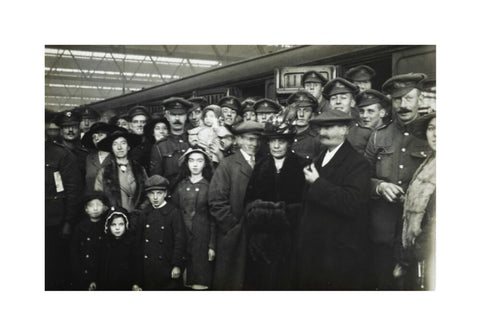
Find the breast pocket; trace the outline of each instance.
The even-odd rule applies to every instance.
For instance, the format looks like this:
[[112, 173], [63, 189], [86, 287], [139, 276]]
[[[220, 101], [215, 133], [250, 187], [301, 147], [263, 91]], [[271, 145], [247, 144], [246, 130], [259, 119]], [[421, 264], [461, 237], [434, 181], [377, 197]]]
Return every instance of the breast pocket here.
[[377, 153], [376, 172], [376, 177], [380, 179], [389, 180], [389, 175], [391, 174], [391, 170], [394, 162], [393, 163], [394, 157], [394, 152], [392, 148], [383, 148], [382, 150]]

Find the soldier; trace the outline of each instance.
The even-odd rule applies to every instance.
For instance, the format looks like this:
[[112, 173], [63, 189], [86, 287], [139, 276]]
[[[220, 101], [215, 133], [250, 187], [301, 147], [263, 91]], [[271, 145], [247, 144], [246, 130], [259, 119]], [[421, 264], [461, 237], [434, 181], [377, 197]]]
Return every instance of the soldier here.
[[165, 140], [155, 144], [152, 148], [150, 158], [150, 175], [157, 174], [163, 176], [169, 180], [171, 191], [176, 185], [176, 177], [178, 173], [178, 160], [189, 147], [188, 138], [185, 128], [187, 117], [187, 112], [189, 108], [193, 107], [192, 103], [185, 99], [177, 97], [172, 97], [163, 101], [166, 117], [170, 125], [170, 133]]
[[97, 112], [91, 109], [86, 108], [81, 111], [80, 112], [81, 117], [80, 128], [81, 133], [79, 138], [83, 138], [84, 134], [88, 131], [93, 124], [97, 123], [100, 119], [100, 114]]
[[[45, 290], [54, 290], [67, 289], [68, 281], [68, 260], [66, 257], [68, 254], [68, 238], [76, 221], [77, 214], [82, 185], [80, 171], [75, 157], [72, 152], [63, 145], [50, 136], [46, 136], [45, 145]], [[46, 119], [46, 130], [50, 128], [51, 119]]]
[[241, 109], [241, 103], [239, 99], [233, 96], [225, 96], [218, 101], [218, 105], [221, 107], [224, 119], [224, 123], [229, 126], [231, 126], [236, 123], [238, 122], [238, 120], [237, 115], [239, 118], [239, 112]]
[[272, 121], [276, 114], [282, 111], [282, 106], [276, 102], [270, 99], [264, 98], [259, 100], [255, 103], [253, 107], [256, 115], [257, 115], [257, 121], [264, 124], [268, 121]]
[[309, 122], [313, 116], [317, 106], [317, 99], [307, 91], [301, 90], [290, 96], [287, 100], [288, 105], [291, 110], [295, 112], [295, 118], [294, 123], [296, 131], [291, 149], [292, 152], [305, 159], [310, 160], [317, 154], [320, 148], [320, 142], [317, 136], [317, 132], [311, 127]]
[[377, 129], [370, 138], [366, 150], [365, 155], [371, 164], [374, 171], [371, 193], [373, 199], [371, 208], [370, 237], [373, 247], [373, 256], [374, 284], [377, 289], [396, 289], [392, 273], [394, 266], [394, 241], [403, 210], [403, 200], [406, 189], [415, 171], [427, 155], [429, 148], [426, 140], [419, 139], [411, 135], [410, 125], [418, 116], [418, 109], [422, 99], [419, 84], [427, 75], [420, 73], [409, 73], [395, 76], [386, 81], [381, 89], [392, 97], [392, 106], [394, 118], [392, 122]]
[[317, 107], [314, 111], [315, 114], [319, 114], [328, 110], [331, 109], [326, 99], [324, 99], [322, 94], [324, 85], [329, 81], [320, 73], [315, 71], [309, 71], [304, 73], [302, 77], [301, 82], [302, 87], [314, 96], [317, 100]]
[[129, 109], [127, 114], [127, 118], [129, 123], [129, 129], [131, 133], [141, 136], [141, 143], [130, 150], [129, 154], [129, 158], [137, 162], [147, 171], [149, 166], [150, 157], [150, 153], [152, 144], [146, 140], [146, 136], [144, 134], [144, 128], [146, 124], [150, 119], [150, 115], [146, 107], [138, 105]]
[[254, 106], [256, 101], [252, 98], [247, 98], [242, 102], [241, 107], [241, 115], [243, 119], [243, 121], [257, 121], [257, 116], [255, 112]]
[[344, 74], [345, 78], [354, 84], [358, 87], [360, 92], [367, 90], [372, 88], [371, 80], [376, 74], [375, 70], [370, 67], [366, 65], [359, 65], [359, 66], [351, 68]]
[[208, 105], [208, 102], [205, 98], [201, 97], [193, 97], [188, 99], [193, 105], [188, 111], [188, 121], [186, 127], [187, 131], [194, 128], [198, 127], [202, 125], [202, 112], [204, 108]]
[[83, 180], [85, 176], [86, 172], [85, 168], [86, 164], [86, 158], [89, 153], [81, 144], [80, 135], [80, 130], [79, 125], [81, 121], [81, 116], [77, 112], [73, 111], [64, 111], [59, 116], [55, 118], [55, 122], [60, 128], [60, 133], [61, 139], [60, 143], [72, 152], [76, 158], [81, 174]]

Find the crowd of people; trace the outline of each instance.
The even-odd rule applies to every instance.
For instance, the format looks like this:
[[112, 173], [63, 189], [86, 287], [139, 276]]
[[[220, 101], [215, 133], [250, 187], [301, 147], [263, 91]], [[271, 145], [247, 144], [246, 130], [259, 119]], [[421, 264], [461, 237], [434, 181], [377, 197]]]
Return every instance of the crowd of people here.
[[58, 112], [46, 111], [45, 170], [45, 290], [433, 290], [435, 273], [435, 191], [436, 114], [434, 108], [421, 113], [422, 92], [433, 89], [431, 81], [422, 73], [401, 74], [389, 78], [378, 91], [370, 86], [375, 69], [362, 65], [348, 70], [344, 76], [327, 80], [320, 72], [308, 71], [302, 77], [302, 88], [287, 98], [285, 106], [269, 98], [225, 96], [212, 105], [203, 97], [172, 97], [162, 101], [162, 108], [152, 114], [145, 106], [134, 106], [124, 114], [108, 111], [100, 113], [88, 108]]

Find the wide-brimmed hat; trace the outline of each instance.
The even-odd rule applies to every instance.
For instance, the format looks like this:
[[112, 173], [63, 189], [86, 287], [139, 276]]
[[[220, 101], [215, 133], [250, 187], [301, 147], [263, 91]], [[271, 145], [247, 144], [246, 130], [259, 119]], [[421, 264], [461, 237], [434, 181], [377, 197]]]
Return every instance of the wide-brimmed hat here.
[[309, 120], [309, 123], [318, 126], [323, 126], [344, 125], [348, 125], [354, 120], [350, 114], [337, 110], [333, 109], [332, 110], [328, 110], [316, 116]]
[[142, 136], [130, 133], [126, 130], [120, 127], [117, 127], [122, 130], [116, 130], [109, 134], [96, 145], [98, 149], [103, 151], [112, 152], [112, 144], [116, 139], [120, 137], [124, 137], [127, 141], [130, 148], [132, 148], [138, 145], [142, 142]]
[[418, 118], [411, 123], [410, 127], [412, 134], [418, 138], [425, 139], [426, 139], [426, 132], [429, 122], [434, 118], [436, 118], [436, 113], [434, 112], [432, 113], [426, 114]]
[[204, 155], [206, 157], [208, 165], [209, 164], [211, 164], [211, 159], [207, 152], [201, 148], [199, 147], [191, 147], [187, 149], [187, 150], [179, 159], [179, 166], [181, 166], [186, 158], [191, 154], [194, 153], [200, 153]]
[[268, 139], [266, 140], [274, 139], [278, 139], [280, 138], [289, 140], [294, 138], [296, 133], [296, 129], [295, 126], [294, 126], [289, 123], [283, 123], [276, 125], [270, 122], [265, 123], [265, 128], [263, 132], [262, 131], [262, 136], [266, 137]]
[[123, 128], [105, 123], [103, 122], [100, 122], [93, 124], [90, 128], [84, 135], [81, 140], [81, 144], [85, 147], [89, 149], [97, 149], [93, 142], [93, 135], [96, 133], [106, 133], [107, 135], [114, 131], [119, 131], [123, 130]]

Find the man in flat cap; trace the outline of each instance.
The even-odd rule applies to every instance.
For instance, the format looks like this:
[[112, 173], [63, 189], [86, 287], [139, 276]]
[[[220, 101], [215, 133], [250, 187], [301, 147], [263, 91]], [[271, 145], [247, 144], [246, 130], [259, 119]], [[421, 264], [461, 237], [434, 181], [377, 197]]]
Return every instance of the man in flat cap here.
[[94, 110], [93, 110], [89, 108], [84, 108], [84, 109], [80, 111], [81, 118], [80, 125], [80, 138], [83, 138], [83, 135], [89, 130], [92, 125], [98, 122], [100, 118], [100, 114]]
[[327, 100], [323, 98], [322, 92], [324, 86], [328, 81], [321, 73], [314, 71], [308, 71], [303, 74], [301, 81], [302, 87], [317, 99], [317, 106], [313, 113], [318, 114], [330, 109], [331, 109]]
[[357, 95], [355, 99], [357, 107], [359, 111], [360, 120], [352, 124], [348, 137], [349, 141], [356, 150], [363, 155], [365, 151], [369, 138], [372, 132], [382, 126], [386, 117], [389, 113], [391, 103], [390, 99], [378, 91], [371, 89], [367, 89]]
[[73, 153], [77, 160], [77, 163], [80, 169], [82, 180], [85, 176], [85, 172], [86, 158], [89, 152], [82, 146], [80, 138], [80, 130], [79, 126], [81, 119], [81, 117], [78, 111], [64, 111], [59, 115], [55, 118], [55, 122], [60, 128], [60, 133], [61, 139], [60, 143], [62, 144]]
[[338, 110], [332, 110], [314, 117], [310, 122], [317, 127], [319, 138], [323, 148], [319, 156], [314, 159], [313, 163], [303, 168], [307, 186], [304, 193], [303, 210], [297, 234], [298, 261], [297, 278], [298, 289], [339, 290], [355, 290], [364, 289], [367, 270], [368, 246], [368, 209], [370, 182], [370, 168], [367, 160], [353, 149], [347, 139], [352, 117]]
[[372, 205], [371, 207], [370, 238], [373, 245], [373, 260], [374, 280], [373, 284], [376, 289], [398, 289], [399, 287], [395, 284], [392, 273], [394, 266], [394, 242], [403, 210], [403, 200], [406, 189], [415, 171], [426, 156], [429, 150], [427, 142], [412, 135], [409, 125], [417, 119], [419, 106], [422, 99], [420, 89], [421, 81], [427, 77], [423, 73], [409, 73], [395, 76], [389, 79], [383, 84], [382, 89], [385, 93], [391, 96], [392, 102], [393, 122], [382, 126], [373, 133], [369, 140], [365, 154], [373, 169], [373, 176], [371, 186]]
[[310, 126], [310, 120], [315, 115], [314, 112], [317, 108], [318, 104], [316, 98], [306, 90], [300, 90], [287, 98], [288, 109], [295, 112], [293, 123], [295, 125], [296, 131], [291, 149], [292, 152], [301, 157], [310, 160], [317, 155], [320, 148], [320, 143], [317, 135], [317, 131]]
[[217, 232], [216, 264], [214, 272], [213, 289], [220, 290], [238, 290], [243, 288], [246, 259], [246, 239], [243, 214], [244, 214], [244, 199], [247, 187], [255, 162], [260, 142], [260, 135], [264, 128], [263, 124], [253, 121], [243, 121], [232, 128], [240, 149], [232, 155], [221, 160], [212, 178], [210, 185], [208, 199], [211, 214], [215, 221]]
[[345, 74], [345, 78], [354, 84], [358, 87], [360, 92], [367, 90], [372, 88], [371, 80], [376, 74], [375, 70], [370, 67], [366, 65], [360, 65], [349, 69]]
[[[57, 290], [68, 289], [68, 274], [69, 266], [67, 257], [68, 253], [68, 239], [77, 220], [79, 205], [79, 200], [82, 193], [82, 178], [77, 160], [73, 153], [58, 141], [56, 137], [48, 135], [50, 126], [53, 121], [54, 112], [46, 111], [45, 130], [46, 128], [45, 147], [45, 290]], [[61, 114], [55, 117], [64, 117]]]
[[132, 107], [128, 110], [127, 115], [129, 126], [130, 132], [136, 135], [141, 136], [142, 139], [140, 144], [132, 148], [129, 152], [129, 158], [137, 162], [147, 171], [148, 171], [150, 160], [151, 143], [147, 141], [146, 137], [144, 133], [144, 128], [146, 124], [150, 119], [150, 115], [148, 110], [145, 106], [137, 105]]
[[224, 123], [229, 126], [231, 126], [237, 122], [238, 122], [239, 111], [241, 110], [241, 103], [239, 99], [237, 97], [233, 96], [225, 96], [218, 101], [218, 105], [221, 107], [224, 119]]
[[165, 109], [165, 115], [170, 125], [170, 133], [165, 140], [155, 144], [151, 150], [149, 175], [157, 174], [166, 177], [169, 181], [171, 190], [173, 190], [177, 182], [176, 178], [178, 174], [178, 160], [185, 152], [189, 148], [188, 137], [185, 128], [188, 110], [193, 107], [193, 103], [181, 97], [172, 97], [163, 101]]

